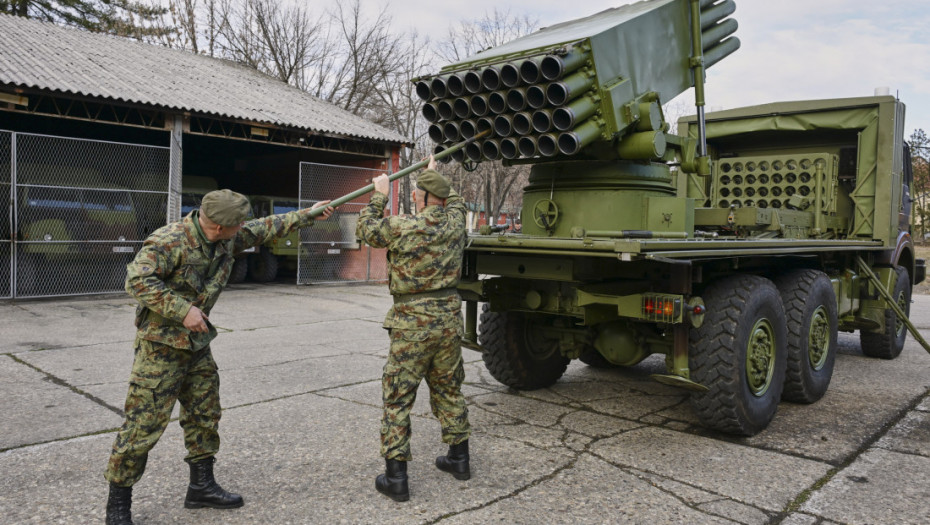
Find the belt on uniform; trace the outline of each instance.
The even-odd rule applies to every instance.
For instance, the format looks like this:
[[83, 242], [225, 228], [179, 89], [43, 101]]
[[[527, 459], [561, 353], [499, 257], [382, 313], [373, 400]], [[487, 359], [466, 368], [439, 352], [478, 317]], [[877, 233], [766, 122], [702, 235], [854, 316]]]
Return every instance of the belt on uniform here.
[[427, 298], [443, 299], [458, 295], [458, 292], [456, 288], [445, 288], [437, 290], [429, 291], [418, 293], [393, 295], [394, 304], [410, 302], [410, 301]]

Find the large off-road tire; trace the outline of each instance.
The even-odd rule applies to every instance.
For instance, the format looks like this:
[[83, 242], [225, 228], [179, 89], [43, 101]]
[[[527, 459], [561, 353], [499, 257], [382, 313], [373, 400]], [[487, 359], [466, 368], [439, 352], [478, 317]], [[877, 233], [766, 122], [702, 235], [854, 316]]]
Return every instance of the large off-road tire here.
[[702, 423], [712, 429], [732, 434], [753, 435], [766, 428], [776, 412], [783, 388], [786, 364], [787, 328], [782, 300], [774, 284], [765, 278], [751, 275], [739, 275], [718, 280], [712, 284], [701, 294], [707, 309], [703, 323], [699, 328], [691, 328], [689, 362], [691, 379], [708, 388], [707, 392], [694, 392], [691, 401]]
[[248, 256], [237, 258], [234, 262], [228, 281], [229, 284], [234, 284], [243, 282], [246, 278], [249, 270], [248, 263]]
[[487, 368], [495, 379], [512, 388], [520, 390], [532, 390], [547, 387], [555, 383], [565, 371], [570, 360], [560, 354], [558, 347], [559, 342], [542, 337], [527, 315], [515, 312], [491, 312], [485, 304], [480, 319], [479, 342], [484, 350], [482, 357]]
[[786, 315], [788, 335], [787, 346], [787, 365], [782, 399], [800, 403], [812, 403], [820, 399], [826, 392], [832, 377], [837, 349], [837, 300], [830, 279], [823, 272], [808, 269], [785, 273], [774, 280], [781, 295]]
[[252, 280], [262, 283], [272, 281], [276, 278], [278, 272], [279, 264], [278, 258], [269, 250], [265, 249], [261, 249], [258, 253], [250, 255], [248, 259], [249, 271], [249, 276]]
[[[887, 359], [894, 359], [902, 352], [907, 334], [907, 328], [904, 323], [890, 307], [884, 310], [885, 330], [879, 333], [863, 331], [860, 332], [860, 343], [862, 351], [866, 356]], [[909, 274], [905, 268], [899, 266], [895, 268], [896, 280], [891, 295], [900, 308], [909, 316], [912, 289]]]

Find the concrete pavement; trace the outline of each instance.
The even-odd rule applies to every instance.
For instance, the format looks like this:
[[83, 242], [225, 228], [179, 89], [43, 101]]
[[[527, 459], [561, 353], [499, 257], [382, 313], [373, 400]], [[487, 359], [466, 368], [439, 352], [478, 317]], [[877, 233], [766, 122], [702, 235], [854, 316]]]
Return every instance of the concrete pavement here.
[[[223, 332], [212, 347], [220, 370], [224, 413], [216, 476], [226, 488], [243, 494], [247, 505], [232, 511], [183, 509], [187, 472], [180, 428], [174, 421], [150, 456], [146, 474], [134, 490], [133, 511], [136, 524], [189, 522], [227, 524], [280, 523], [746, 523], [826, 524], [930, 523], [930, 356], [909, 338], [903, 354], [893, 362], [866, 358], [860, 353], [857, 335], [843, 334], [833, 380], [826, 397], [813, 405], [781, 404], [771, 427], [753, 438], [732, 438], [699, 427], [683, 391], [651, 381], [649, 374], [665, 369], [657, 355], [629, 369], [596, 370], [575, 361], [554, 387], [532, 392], [512, 392], [489, 376], [478, 353], [466, 350], [466, 387], [472, 425], [473, 479], [462, 483], [433, 468], [433, 458], [445, 452], [422, 386], [413, 421], [410, 503], [397, 504], [376, 493], [373, 478], [384, 466], [378, 454], [381, 367], [387, 352], [387, 337], [380, 324], [390, 301], [384, 286], [307, 286], [246, 284], [232, 286], [223, 295], [210, 318]], [[102, 474], [121, 414], [132, 359], [133, 301], [125, 296], [0, 303], [0, 523], [103, 523], [107, 486]], [[930, 338], [930, 296], [920, 295], [912, 306], [912, 321]]]

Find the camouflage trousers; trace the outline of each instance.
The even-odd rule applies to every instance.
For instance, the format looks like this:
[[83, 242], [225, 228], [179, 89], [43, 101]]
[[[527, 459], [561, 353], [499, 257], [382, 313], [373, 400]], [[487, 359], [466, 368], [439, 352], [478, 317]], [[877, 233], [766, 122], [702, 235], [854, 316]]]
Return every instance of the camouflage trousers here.
[[140, 479], [144, 471], [149, 451], [153, 448], [167, 427], [175, 402], [180, 401], [180, 424], [184, 431], [184, 439], [188, 454], [185, 461], [195, 461], [215, 455], [219, 448], [218, 426], [221, 415], [219, 392], [219, 374], [209, 346], [194, 352], [140, 339], [137, 343], [125, 406], [125, 420], [116, 437], [105, 474], [107, 480], [119, 486], [131, 486]]
[[435, 330], [406, 330], [395, 328], [391, 330], [390, 354], [384, 367], [382, 382], [384, 409], [381, 428], [381, 455], [386, 458], [407, 461], [411, 460], [410, 443], [410, 414], [421, 379], [425, 379], [430, 391], [430, 406], [442, 427], [442, 441], [448, 444], [456, 444], [468, 439], [470, 432], [466, 403], [461, 391], [464, 373], [458, 328]]

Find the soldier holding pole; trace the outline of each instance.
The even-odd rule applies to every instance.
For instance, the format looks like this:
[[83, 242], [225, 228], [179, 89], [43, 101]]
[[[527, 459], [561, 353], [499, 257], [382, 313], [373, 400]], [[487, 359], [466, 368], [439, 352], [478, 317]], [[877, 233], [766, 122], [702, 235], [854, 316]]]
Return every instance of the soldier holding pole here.
[[429, 387], [431, 409], [442, 426], [442, 440], [450, 446], [447, 455], [436, 458], [436, 467], [463, 481], [470, 478], [468, 439], [470, 430], [465, 399], [460, 390], [464, 377], [460, 340], [462, 332], [461, 301], [456, 288], [460, 278], [466, 232], [465, 228], [466, 210], [463, 199], [452, 190], [449, 181], [435, 170], [435, 159], [431, 156], [427, 168], [420, 174], [411, 195], [417, 207], [417, 215], [383, 217], [391, 181], [386, 174], [373, 179], [374, 189], [370, 202], [360, 214], [356, 235], [373, 247], [387, 248], [389, 265], [389, 289], [395, 302], [383, 323], [390, 335], [390, 352], [383, 371], [382, 383], [384, 404], [381, 431], [381, 454], [386, 460], [386, 472], [376, 477], [376, 489], [396, 501], [407, 501], [409, 497], [407, 463], [411, 458], [410, 443], [410, 413], [420, 381], [425, 378]]

